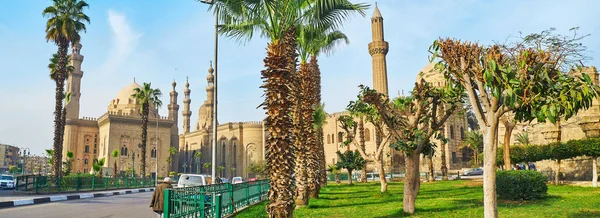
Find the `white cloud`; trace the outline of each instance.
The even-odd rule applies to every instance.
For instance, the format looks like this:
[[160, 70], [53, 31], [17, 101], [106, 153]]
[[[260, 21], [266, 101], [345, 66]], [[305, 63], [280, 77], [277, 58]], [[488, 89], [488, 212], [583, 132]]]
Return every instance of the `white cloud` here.
[[113, 74], [115, 70], [122, 66], [129, 57], [133, 54], [139, 43], [139, 39], [144, 35], [135, 31], [129, 24], [125, 15], [119, 12], [108, 10], [108, 19], [110, 27], [112, 34], [113, 43], [111, 49], [110, 55], [102, 66], [101, 71], [104, 74]]

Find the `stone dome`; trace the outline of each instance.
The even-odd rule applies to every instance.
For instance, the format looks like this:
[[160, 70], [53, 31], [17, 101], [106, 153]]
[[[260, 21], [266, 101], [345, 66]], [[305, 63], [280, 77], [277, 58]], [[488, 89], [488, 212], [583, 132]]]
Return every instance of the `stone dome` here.
[[444, 83], [445, 85], [445, 78], [443, 74], [434, 69], [436, 63], [434, 62], [429, 62], [425, 67], [424, 66], [420, 72], [418, 72], [416, 80], [417, 82], [423, 79], [427, 82], [431, 83], [435, 86], [443, 86]]
[[[118, 93], [115, 98], [115, 100], [119, 99], [119, 100], [118, 104], [130, 104], [129, 98], [130, 100], [131, 96], [131, 95], [135, 93], [134, 89], [137, 88], [142, 88], [140, 85], [135, 82], [134, 82], [130, 84], [121, 89]], [[132, 101], [131, 103], [133, 103], [133, 98]]]

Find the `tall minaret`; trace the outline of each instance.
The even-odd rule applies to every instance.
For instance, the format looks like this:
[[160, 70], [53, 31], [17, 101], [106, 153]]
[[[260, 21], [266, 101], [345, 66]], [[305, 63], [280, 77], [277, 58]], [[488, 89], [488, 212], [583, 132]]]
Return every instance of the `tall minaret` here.
[[176, 85], [175, 79], [172, 83], [172, 92], [170, 92], [170, 103], [168, 106], [169, 113], [168, 115], [168, 119], [173, 120], [175, 124], [176, 125], [173, 126], [177, 128], [178, 120], [178, 114], [179, 106], [177, 103], [177, 98], [178, 94], [175, 89], [177, 84]]
[[69, 103], [67, 103], [65, 107], [67, 112], [66, 117], [68, 119], [79, 119], [80, 99], [81, 94], [80, 91], [81, 79], [83, 75], [83, 71], [81, 69], [81, 65], [83, 61], [84, 57], [80, 53], [82, 46], [81, 44], [77, 44], [72, 47], [71, 64], [74, 68], [72, 72], [68, 75], [66, 89], [66, 93], [71, 93], [71, 97]]
[[207, 97], [205, 102], [204, 105], [206, 106], [207, 128], [213, 129], [212, 128], [212, 120], [214, 107], [213, 102], [214, 94], [214, 77], [213, 72], [214, 74], [214, 70], [212, 67], [212, 62], [211, 60], [210, 65], [208, 70], [209, 76], [208, 74], [206, 78], [207, 80], [207, 85], [206, 89], [207, 93]]
[[186, 77], [186, 82], [184, 92], [184, 98], [183, 102], [184, 104], [184, 108], [182, 113], [183, 117], [183, 125], [184, 133], [189, 133], [190, 131], [190, 117], [192, 113], [190, 110], [190, 104], [191, 102], [190, 95], [189, 83]]
[[373, 88], [379, 92], [387, 95], [388, 93], [387, 73], [386, 56], [388, 52], [389, 47], [388, 42], [384, 41], [384, 36], [383, 19], [376, 3], [373, 15], [371, 19], [372, 27], [372, 42], [368, 44], [369, 53], [372, 57], [373, 83]]

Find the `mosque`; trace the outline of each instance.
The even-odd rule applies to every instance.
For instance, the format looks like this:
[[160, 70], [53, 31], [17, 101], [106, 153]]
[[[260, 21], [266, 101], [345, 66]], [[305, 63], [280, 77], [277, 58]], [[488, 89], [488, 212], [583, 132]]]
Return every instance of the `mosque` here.
[[[81, 79], [83, 75], [81, 68], [83, 57], [80, 52], [82, 46], [79, 44], [73, 47], [71, 60], [75, 70], [68, 76], [66, 91], [71, 93], [71, 101], [66, 104], [67, 116], [64, 136], [63, 157], [68, 150], [75, 154], [73, 172], [86, 173], [90, 171], [93, 159], [107, 158], [104, 173], [108, 175], [112, 174], [112, 165], [116, 159], [118, 166], [118, 173], [123, 175], [131, 169], [138, 173], [141, 166], [141, 118], [138, 112], [140, 107], [131, 96], [133, 89], [141, 86], [135, 82], [125, 87], [108, 103], [107, 112], [97, 118], [79, 117]], [[149, 127], [158, 126], [158, 133], [153, 128], [148, 128], [147, 158], [146, 173], [152, 175], [167, 176], [169, 171], [209, 174], [209, 170], [202, 167], [204, 163], [211, 162], [212, 144], [212, 125], [214, 81], [213, 68], [209, 67], [207, 76], [206, 99], [197, 111], [198, 115], [196, 125], [192, 126], [190, 119], [192, 112], [190, 107], [191, 99], [191, 91], [189, 81], [185, 83], [182, 115], [183, 123], [181, 133], [178, 127], [179, 106], [177, 102], [176, 82], [172, 83], [167, 116], [161, 116], [156, 109], [150, 109]], [[219, 174], [226, 177], [237, 176], [249, 177], [256, 176], [247, 171], [247, 167], [251, 164], [264, 159], [265, 149], [264, 143], [265, 129], [262, 120], [252, 122], [228, 122], [217, 126], [218, 139], [216, 151], [217, 165], [223, 167]], [[386, 58], [390, 45], [384, 39], [383, 17], [376, 5], [371, 19], [373, 40], [368, 46], [368, 52], [372, 57], [373, 89], [388, 95], [387, 69]], [[450, 118], [443, 130], [450, 140], [445, 148], [447, 165], [450, 170], [463, 168], [468, 158], [465, 150], [461, 148], [467, 126], [466, 117], [456, 114]], [[349, 149], [341, 146], [343, 139], [343, 130], [338, 126], [337, 118], [347, 112], [328, 113], [327, 122], [324, 128], [324, 140], [326, 164], [334, 164], [337, 160], [336, 151]], [[386, 172], [392, 171], [396, 173], [404, 171], [404, 160], [401, 153], [384, 144], [385, 168]], [[368, 121], [365, 125], [366, 153], [373, 155], [375, 149], [375, 129]], [[418, 77], [438, 85], [443, 85], [444, 78], [437, 73], [433, 73], [431, 64], [426, 66]], [[174, 147], [178, 151], [169, 167], [167, 163], [169, 147]], [[441, 168], [441, 158], [438, 154], [434, 160], [436, 170]], [[374, 163], [368, 163], [367, 172], [375, 172]], [[113, 159], [112, 152], [119, 149], [119, 156]], [[424, 172], [427, 166], [424, 160], [422, 167]], [[202, 153], [201, 158], [196, 157], [196, 153]], [[437, 154], [442, 151], [439, 145]]]

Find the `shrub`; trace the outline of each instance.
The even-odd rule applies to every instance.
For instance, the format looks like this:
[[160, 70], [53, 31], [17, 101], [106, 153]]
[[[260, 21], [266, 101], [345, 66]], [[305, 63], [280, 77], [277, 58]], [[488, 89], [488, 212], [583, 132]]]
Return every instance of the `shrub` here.
[[512, 170], [508, 171], [498, 171], [496, 185], [498, 197], [505, 200], [526, 200], [544, 198], [547, 194], [548, 188], [546, 184], [548, 178], [543, 174], [537, 171], [523, 170]]

